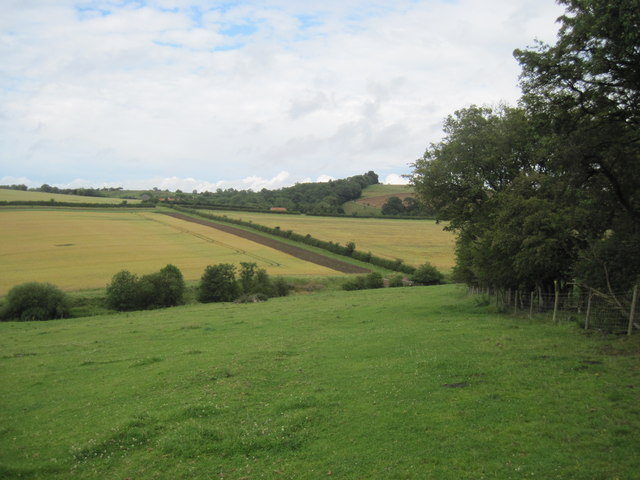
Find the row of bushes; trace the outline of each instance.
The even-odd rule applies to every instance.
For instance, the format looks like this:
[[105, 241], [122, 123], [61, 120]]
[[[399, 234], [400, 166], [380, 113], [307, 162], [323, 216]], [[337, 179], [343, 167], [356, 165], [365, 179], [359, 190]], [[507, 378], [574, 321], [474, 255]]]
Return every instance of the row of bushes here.
[[[444, 275], [428, 262], [416, 269], [412, 275], [408, 277], [408, 284], [415, 285], [434, 285], [441, 284], [444, 279]], [[354, 290], [384, 288], [384, 281], [383, 276], [375, 271], [367, 275], [351, 277], [343, 283], [342, 288], [349, 291]], [[388, 279], [388, 287], [400, 287], [406, 285], [404, 276], [400, 275], [394, 275]]]
[[355, 243], [351, 242], [344, 246], [330, 241], [329, 242], [317, 239], [308, 234], [304, 235], [298, 234], [290, 230], [283, 231], [278, 227], [274, 228], [257, 224], [239, 219], [233, 219], [226, 216], [221, 216], [213, 214], [199, 212], [192, 209], [182, 208], [174, 206], [173, 208], [184, 213], [193, 214], [215, 221], [220, 221], [245, 227], [298, 242], [308, 245], [326, 250], [332, 253], [350, 257], [360, 261], [381, 267], [390, 270], [397, 271], [408, 274], [413, 274], [416, 268], [405, 264], [401, 259], [391, 260], [376, 256], [369, 252], [365, 253], [357, 250]]
[[[181, 271], [173, 265], [169, 264], [156, 273], [138, 276], [126, 270], [116, 273], [107, 287], [105, 305], [108, 309], [119, 311], [129, 311], [162, 308], [184, 304], [187, 289]], [[234, 301], [241, 302], [262, 301], [272, 297], [288, 295], [292, 287], [282, 278], [272, 280], [264, 269], [259, 269], [256, 263], [241, 263], [240, 271], [232, 264], [223, 264], [207, 266], [197, 287], [196, 297], [201, 303]], [[13, 287], [9, 292], [0, 311], [0, 321], [37, 321], [71, 317], [71, 302], [68, 295], [56, 286], [49, 283], [30, 282]]]

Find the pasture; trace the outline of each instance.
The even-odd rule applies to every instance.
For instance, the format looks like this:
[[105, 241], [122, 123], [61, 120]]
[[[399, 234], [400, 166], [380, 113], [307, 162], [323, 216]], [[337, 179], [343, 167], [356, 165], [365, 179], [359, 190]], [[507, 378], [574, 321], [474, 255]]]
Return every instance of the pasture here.
[[125, 269], [137, 274], [153, 273], [169, 263], [176, 265], [182, 272], [186, 280], [198, 280], [208, 264], [254, 262], [273, 275], [302, 276], [316, 276], [337, 275], [335, 271], [294, 257], [223, 232], [149, 211], [109, 211], [46, 209], [7, 209], [0, 212], [3, 240], [0, 244], [0, 256], [3, 274], [0, 278], [0, 295], [5, 294], [12, 286], [28, 281], [51, 282], [66, 290], [73, 290], [104, 287], [118, 271]]
[[314, 216], [245, 212], [213, 211], [217, 215], [225, 215], [231, 218], [237, 218], [274, 228], [278, 226], [283, 230], [290, 230], [303, 235], [308, 234], [321, 240], [337, 242], [343, 245], [354, 241], [357, 249], [365, 252], [370, 251], [377, 256], [394, 259], [400, 258], [410, 265], [417, 266], [428, 261], [444, 272], [451, 270], [455, 263], [455, 238], [452, 233], [443, 230], [444, 223], [437, 224], [434, 220], [414, 220], [371, 218], [333, 217], [318, 217]]
[[0, 374], [4, 391], [0, 399], [0, 477], [38, 480], [167, 479], [441, 479], [634, 479], [640, 470], [640, 433], [638, 337], [626, 339], [580, 334], [572, 324], [554, 325], [543, 320], [530, 321], [491, 314], [460, 293], [454, 285], [329, 293], [273, 299], [263, 304], [222, 304], [185, 306], [164, 310], [45, 322], [0, 324]]
[[[5, 189], [0, 188], [0, 201], [48, 201], [53, 200], [57, 202], [74, 203], [86, 203], [109, 204], [118, 204], [122, 203], [124, 199], [120, 198], [85, 196], [51, 193]], [[126, 199], [127, 203], [140, 203], [140, 200]]]

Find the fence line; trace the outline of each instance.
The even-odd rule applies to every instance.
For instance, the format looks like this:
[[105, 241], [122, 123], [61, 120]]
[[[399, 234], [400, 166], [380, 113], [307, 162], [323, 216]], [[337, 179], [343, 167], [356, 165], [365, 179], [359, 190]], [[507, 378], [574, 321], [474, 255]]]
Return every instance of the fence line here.
[[586, 329], [595, 329], [613, 333], [626, 333], [630, 336], [634, 330], [640, 330], [640, 310], [639, 287], [637, 286], [630, 292], [621, 292], [610, 295], [605, 295], [591, 289], [580, 288], [576, 286], [568, 290], [549, 293], [539, 291], [499, 290], [470, 286], [469, 295], [483, 295], [494, 300], [498, 311], [506, 313], [525, 314], [530, 318], [538, 314], [552, 314], [552, 322], [571, 321], [579, 323]]

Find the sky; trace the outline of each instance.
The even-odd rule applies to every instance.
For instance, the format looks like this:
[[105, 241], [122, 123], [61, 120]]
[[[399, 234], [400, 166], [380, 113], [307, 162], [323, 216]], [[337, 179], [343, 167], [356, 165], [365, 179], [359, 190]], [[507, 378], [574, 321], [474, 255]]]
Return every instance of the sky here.
[[299, 182], [322, 181], [375, 171], [384, 183], [401, 183], [430, 144], [441, 140], [443, 118], [471, 104], [493, 106], [503, 102], [514, 105], [521, 94], [517, 84], [520, 71], [512, 50], [534, 45], [534, 39], [554, 44], [562, 8], [552, 0], [244, 0], [1, 0], [0, 5], [0, 184], [23, 183], [35, 188], [45, 183], [63, 188], [94, 187], [154, 188], [200, 192], [221, 189], [276, 189]]

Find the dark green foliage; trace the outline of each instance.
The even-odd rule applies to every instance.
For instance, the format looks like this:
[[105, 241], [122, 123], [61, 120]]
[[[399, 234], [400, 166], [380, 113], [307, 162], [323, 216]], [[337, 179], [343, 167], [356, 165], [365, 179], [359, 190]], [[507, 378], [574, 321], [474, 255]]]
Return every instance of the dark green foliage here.
[[302, 183], [276, 190], [263, 189], [257, 193], [250, 190], [237, 190], [232, 188], [225, 190], [219, 189], [215, 192], [205, 192], [201, 194], [185, 194], [177, 191], [171, 204], [189, 205], [194, 207], [213, 206], [220, 208], [251, 210], [268, 210], [273, 207], [283, 207], [291, 211], [320, 215], [331, 215], [344, 214], [341, 205], [345, 202], [359, 198], [363, 188], [378, 183], [378, 176], [373, 170], [364, 174], [327, 182]]
[[113, 275], [111, 283], [107, 286], [106, 293], [106, 303], [109, 308], [120, 311], [130, 311], [140, 308], [141, 301], [139, 300], [140, 295], [138, 287], [138, 277], [127, 270], [123, 270]]
[[381, 274], [377, 272], [371, 272], [365, 276], [365, 284], [367, 289], [375, 289], [384, 287], [384, 283], [383, 278]]
[[383, 288], [385, 283], [381, 274], [377, 272], [372, 272], [366, 275], [354, 276], [345, 281], [342, 286], [343, 290], [351, 291], [356, 290], [372, 289]]
[[406, 212], [402, 201], [399, 197], [395, 196], [390, 196], [387, 200], [382, 206], [381, 211], [383, 215], [402, 215]]
[[388, 286], [393, 288], [394, 287], [400, 287], [404, 286], [404, 277], [401, 275], [394, 275], [389, 278], [389, 281]]
[[145, 304], [152, 308], [161, 308], [179, 305], [184, 303], [185, 283], [181, 271], [173, 265], [169, 264], [156, 273], [141, 277], [142, 284], [141, 289], [141, 294], [147, 296]]
[[449, 228], [458, 234], [455, 278], [476, 285], [549, 291], [572, 282], [607, 292], [628, 290], [640, 277], [640, 264], [637, 245], [640, 239], [640, 52], [640, 6], [637, 1], [615, 2], [604, 0], [560, 0], [567, 8], [567, 14], [560, 18], [561, 26], [556, 44], [552, 46], [538, 43], [534, 48], [514, 52], [522, 67], [521, 82], [523, 93], [519, 108], [502, 107], [495, 109], [472, 107], [461, 110], [446, 119], [444, 140], [429, 147], [421, 160], [416, 161], [413, 181], [420, 200], [438, 213], [439, 218], [449, 220]]
[[4, 306], [0, 314], [1, 320], [18, 320], [22, 321], [45, 320], [68, 317], [70, 314], [70, 303], [67, 295], [54, 285], [46, 283], [29, 282], [13, 287], [7, 295]]
[[274, 296], [278, 297], [282, 297], [286, 296], [293, 290], [293, 286], [287, 282], [283, 277], [277, 277], [273, 282], [273, 288]]
[[182, 274], [178, 268], [173, 265], [169, 264], [156, 273], [145, 275], [140, 278], [128, 271], [124, 270], [115, 274], [107, 288], [106, 304], [109, 308], [120, 311], [128, 311], [146, 309], [161, 308], [179, 305], [184, 303], [185, 285]]
[[236, 267], [231, 264], [219, 264], [217, 265], [210, 265], [206, 267], [200, 282], [197, 299], [202, 303], [219, 302], [229, 302], [235, 300], [238, 296], [240, 292], [240, 287], [235, 277]]
[[347, 279], [342, 285], [342, 289], [348, 291], [361, 290], [366, 289], [366, 277], [360, 275], [358, 276], [354, 276]]
[[442, 283], [444, 277], [442, 273], [438, 271], [435, 267], [428, 262], [425, 263], [416, 269], [416, 270], [410, 278], [414, 282], [424, 285], [436, 285]]

